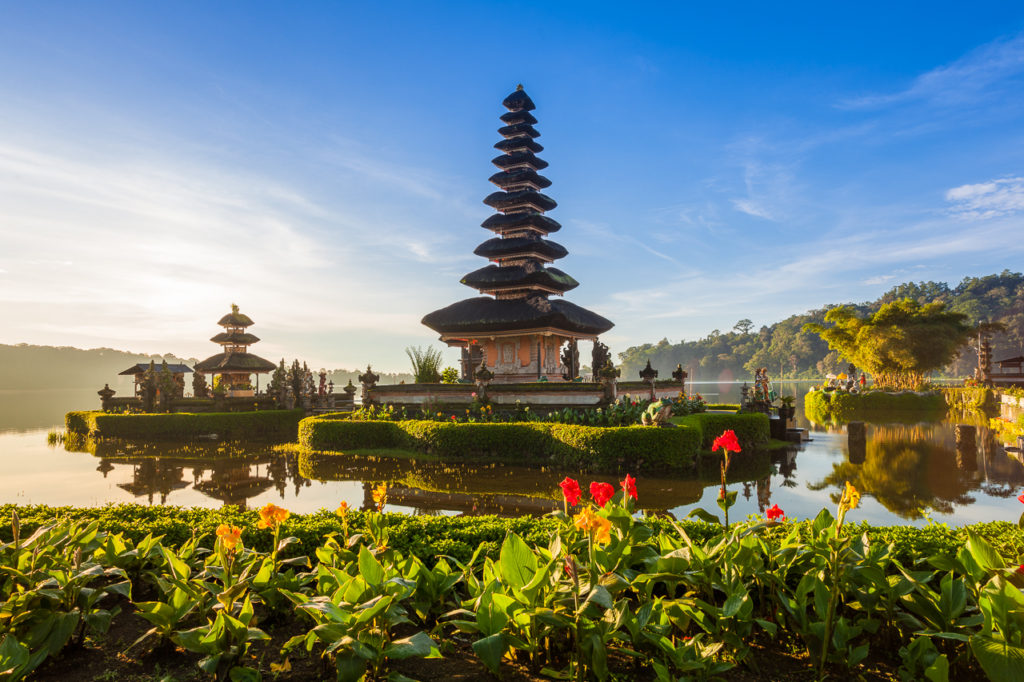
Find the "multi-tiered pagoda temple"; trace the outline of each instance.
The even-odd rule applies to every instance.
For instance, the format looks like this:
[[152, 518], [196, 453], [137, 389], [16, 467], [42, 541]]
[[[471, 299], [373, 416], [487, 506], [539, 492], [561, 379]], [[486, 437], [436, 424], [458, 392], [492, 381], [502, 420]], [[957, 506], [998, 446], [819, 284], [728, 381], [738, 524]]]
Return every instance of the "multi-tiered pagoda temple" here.
[[248, 347], [261, 339], [245, 330], [254, 323], [247, 315], [240, 313], [237, 305], [232, 304], [231, 312], [220, 319], [218, 325], [224, 328], [223, 332], [214, 336], [210, 340], [222, 346], [222, 352], [195, 364], [195, 371], [220, 376], [220, 385], [224, 387], [229, 396], [252, 396], [254, 393], [250, 378], [252, 374], [258, 374], [272, 371], [277, 367], [274, 363], [252, 354], [248, 353]]
[[579, 285], [574, 278], [548, 264], [567, 255], [566, 248], [545, 238], [562, 226], [545, 214], [558, 204], [540, 191], [550, 186], [552, 182], [538, 173], [549, 165], [535, 155], [544, 149], [537, 141], [536, 118], [530, 113], [536, 107], [521, 85], [502, 102], [508, 112], [500, 117], [505, 125], [497, 131], [505, 138], [493, 146], [504, 153], [491, 162], [501, 170], [488, 179], [500, 189], [483, 200], [498, 212], [483, 222], [482, 227], [498, 235], [480, 244], [473, 253], [493, 262], [464, 276], [460, 282], [486, 295], [467, 299], [426, 315], [421, 322], [439, 333], [442, 341], [463, 348], [463, 374], [468, 378], [483, 359], [497, 382], [561, 380], [564, 374], [571, 375], [562, 364], [562, 344], [594, 339], [614, 326], [612, 321], [558, 297]]

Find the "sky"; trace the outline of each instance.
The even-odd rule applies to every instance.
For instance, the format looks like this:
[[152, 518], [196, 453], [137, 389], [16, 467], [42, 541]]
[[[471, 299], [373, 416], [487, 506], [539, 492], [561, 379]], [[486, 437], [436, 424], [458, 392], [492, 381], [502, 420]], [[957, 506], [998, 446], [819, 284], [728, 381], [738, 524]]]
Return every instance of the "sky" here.
[[695, 339], [749, 317], [758, 327], [825, 304], [871, 300], [901, 281], [947, 281], [1019, 269], [1024, 251], [1024, 3], [999, 3], [629, 3], [67, 2], [0, 2], [0, 342], [120, 349], [203, 358], [218, 350], [209, 340], [232, 302], [253, 318], [257, 355], [305, 359], [313, 366], [407, 370], [406, 346], [440, 345], [421, 316], [476, 293], [458, 280], [486, 263], [471, 251], [492, 234], [482, 229], [502, 100], [521, 82], [535, 105], [559, 231], [554, 237], [571, 255], [555, 264], [582, 283], [567, 298], [616, 322], [603, 339], [615, 353], [641, 343]]

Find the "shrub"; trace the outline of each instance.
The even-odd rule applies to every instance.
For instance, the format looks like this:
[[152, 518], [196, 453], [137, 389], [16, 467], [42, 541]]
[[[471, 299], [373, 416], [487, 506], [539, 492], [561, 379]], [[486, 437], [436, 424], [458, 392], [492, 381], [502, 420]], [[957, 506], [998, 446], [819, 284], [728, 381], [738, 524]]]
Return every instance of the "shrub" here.
[[210, 434], [217, 434], [221, 439], [232, 440], [257, 439], [280, 440], [293, 440], [297, 435], [299, 422], [304, 416], [304, 410], [276, 411], [272, 410], [255, 412], [146, 414], [108, 414], [100, 411], [88, 412], [69, 412], [64, 419], [67, 430], [75, 433], [110, 438], [167, 440], [186, 440]]
[[[461, 423], [418, 420], [393, 421], [349, 421], [325, 420], [315, 417], [302, 420], [299, 431], [299, 441], [302, 446], [315, 450], [338, 451], [375, 448], [406, 447], [450, 460], [482, 457], [518, 463], [549, 463], [576, 468], [599, 470], [648, 470], [691, 466], [701, 446], [701, 433], [688, 424], [677, 429], [633, 426], [610, 428], [536, 422], [514, 423]], [[696, 415], [690, 418], [699, 419], [709, 415]]]
[[942, 393], [938, 392], [919, 393], [911, 392], [892, 393], [881, 391], [871, 391], [857, 394], [837, 391], [813, 391], [806, 394], [804, 401], [805, 415], [814, 423], [827, 423], [857, 419], [863, 419], [867, 421], [877, 421], [881, 419], [893, 421], [918, 421], [942, 416], [946, 409], [946, 403]]
[[709, 412], [672, 419], [675, 423], [693, 428], [700, 432], [701, 438], [699, 447], [703, 450], [709, 450], [715, 438], [722, 434], [725, 430], [730, 429], [736, 433], [741, 445], [745, 449], [755, 449], [769, 440], [770, 436], [769, 420], [767, 415], [759, 413], [717, 413]]
[[336, 450], [399, 447], [404, 444], [404, 435], [397, 422], [381, 421], [359, 421], [316, 418], [306, 418], [300, 422], [298, 432], [298, 442], [304, 446], [315, 450]]
[[645, 471], [655, 469], [681, 468], [692, 464], [695, 455], [700, 447], [700, 431], [690, 427], [666, 428], [635, 426], [616, 428], [597, 428], [557, 424], [551, 430], [554, 458], [559, 465], [573, 468], [628, 471]]

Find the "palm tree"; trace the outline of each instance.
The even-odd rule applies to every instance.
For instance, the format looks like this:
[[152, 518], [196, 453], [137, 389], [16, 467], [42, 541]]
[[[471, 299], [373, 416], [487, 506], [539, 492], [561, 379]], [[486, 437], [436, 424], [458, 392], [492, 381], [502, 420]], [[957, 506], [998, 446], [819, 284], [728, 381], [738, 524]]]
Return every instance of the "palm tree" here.
[[425, 349], [410, 346], [406, 348], [406, 352], [411, 362], [416, 383], [438, 383], [441, 379], [440, 370], [442, 363], [442, 352], [429, 346]]

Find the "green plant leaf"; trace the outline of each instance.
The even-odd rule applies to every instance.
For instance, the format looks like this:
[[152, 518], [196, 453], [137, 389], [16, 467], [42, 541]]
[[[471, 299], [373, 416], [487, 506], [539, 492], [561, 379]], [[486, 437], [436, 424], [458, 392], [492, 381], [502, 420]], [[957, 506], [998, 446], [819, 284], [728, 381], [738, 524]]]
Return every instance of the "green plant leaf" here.
[[687, 515], [687, 518], [694, 517], [698, 518], [703, 521], [714, 524], [722, 525], [722, 521], [715, 515], [701, 508], [696, 508]]
[[396, 640], [384, 650], [384, 655], [388, 658], [396, 660], [401, 660], [414, 657], [425, 657], [429, 655], [432, 648], [436, 647], [435, 643], [426, 633], [421, 631], [410, 637]]
[[1016, 682], [1020, 680], [1020, 671], [1024, 669], [1024, 648], [1012, 646], [1005, 642], [974, 634], [970, 639], [970, 647], [981, 667], [992, 682]]
[[530, 582], [537, 570], [537, 561], [533, 552], [520, 536], [513, 532], [509, 532], [505, 539], [500, 552], [499, 562], [503, 579], [509, 585], [516, 588], [522, 588]]
[[358, 563], [360, 574], [365, 581], [372, 586], [379, 587], [383, 582], [385, 575], [385, 571], [380, 563], [367, 549], [365, 545], [361, 545], [358, 557]]
[[966, 547], [978, 565], [983, 569], [987, 571], [995, 571], [1006, 567], [1005, 561], [993, 547], [985, 540], [972, 531], [968, 529], [968, 539]]
[[507, 649], [507, 645], [501, 633], [497, 633], [476, 641], [472, 645], [473, 650], [493, 674], [499, 675], [501, 659]]

